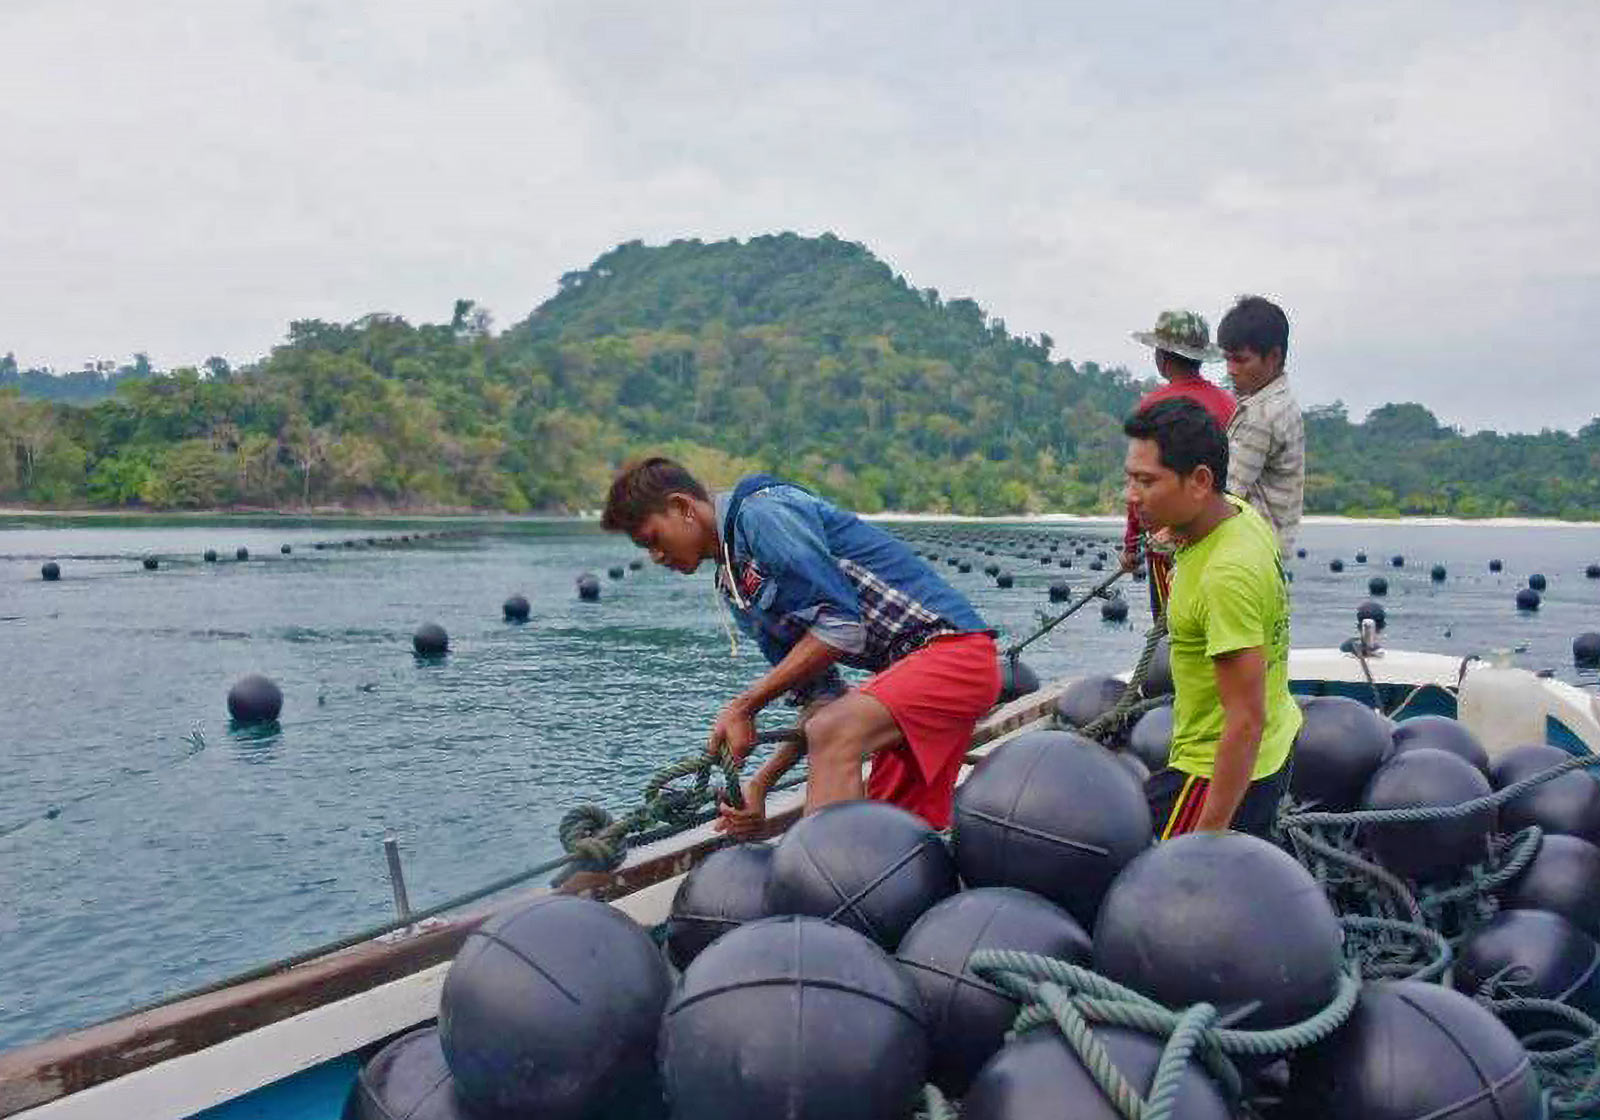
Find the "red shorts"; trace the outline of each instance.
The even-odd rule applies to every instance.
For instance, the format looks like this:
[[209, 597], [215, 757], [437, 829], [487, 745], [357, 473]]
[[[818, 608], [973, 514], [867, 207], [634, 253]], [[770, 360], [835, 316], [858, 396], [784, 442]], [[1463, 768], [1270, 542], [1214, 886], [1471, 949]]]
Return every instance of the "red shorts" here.
[[867, 784], [867, 796], [914, 812], [938, 829], [949, 824], [954, 786], [977, 723], [999, 699], [1000, 671], [994, 638], [983, 633], [937, 635], [924, 647], [862, 683], [860, 691], [875, 698], [887, 708], [904, 736], [905, 744], [876, 753]]

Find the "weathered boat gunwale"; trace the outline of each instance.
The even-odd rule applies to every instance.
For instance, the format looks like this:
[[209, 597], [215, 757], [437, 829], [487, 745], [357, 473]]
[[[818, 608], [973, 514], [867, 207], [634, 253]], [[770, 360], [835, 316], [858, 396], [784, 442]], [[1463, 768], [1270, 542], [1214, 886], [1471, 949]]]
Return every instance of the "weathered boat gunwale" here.
[[[402, 938], [367, 942], [264, 977], [116, 1019], [0, 1054], [0, 1118], [11, 1116], [199, 1051], [438, 966], [451, 959], [468, 933], [495, 911], [549, 892], [547, 887], [524, 889]], [[682, 874], [726, 841], [706, 825], [631, 852], [623, 866], [609, 875], [575, 875], [563, 889], [610, 902]], [[1065, 680], [995, 709], [979, 725], [971, 745], [976, 749], [1035, 720], [1052, 708]], [[773, 800], [771, 816], [774, 832], [786, 827], [801, 814], [801, 797], [795, 793]]]

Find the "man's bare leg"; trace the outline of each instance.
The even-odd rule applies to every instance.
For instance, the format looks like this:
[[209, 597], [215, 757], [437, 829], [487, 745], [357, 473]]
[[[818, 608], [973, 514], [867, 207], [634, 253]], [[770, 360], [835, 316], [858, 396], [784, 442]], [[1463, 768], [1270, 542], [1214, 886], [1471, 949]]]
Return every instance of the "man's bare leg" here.
[[884, 749], [891, 749], [905, 742], [903, 735], [888, 709], [872, 696], [853, 690], [818, 710], [805, 723], [809, 765], [805, 809], [808, 814], [832, 803], [865, 798], [865, 789], [861, 771], [863, 760]]

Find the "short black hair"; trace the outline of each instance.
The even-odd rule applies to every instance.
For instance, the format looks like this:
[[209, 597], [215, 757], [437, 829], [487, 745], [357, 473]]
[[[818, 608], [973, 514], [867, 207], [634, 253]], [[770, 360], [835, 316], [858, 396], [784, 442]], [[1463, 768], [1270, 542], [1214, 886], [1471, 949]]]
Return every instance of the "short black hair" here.
[[1215, 489], [1220, 492], [1226, 489], [1228, 461], [1228, 442], [1222, 428], [1203, 406], [1189, 398], [1171, 398], [1159, 401], [1136, 412], [1124, 422], [1124, 434], [1130, 438], [1151, 440], [1158, 445], [1161, 465], [1185, 477], [1203, 464], [1211, 469]]
[[1286, 315], [1278, 305], [1260, 296], [1246, 295], [1240, 297], [1219, 323], [1217, 334], [1218, 345], [1225, 351], [1236, 350], [1249, 350], [1265, 358], [1276, 346], [1286, 361], [1288, 352], [1289, 324]]
[[1203, 366], [1201, 361], [1175, 352], [1157, 348], [1157, 355], [1166, 355], [1167, 359], [1175, 363], [1181, 368], [1193, 374], [1199, 375]]
[[706, 488], [680, 464], [665, 457], [655, 456], [636, 460], [625, 465], [615, 477], [611, 485], [601, 524], [603, 529], [634, 534], [648, 517], [667, 509], [667, 498], [674, 493], [683, 493], [704, 501], [710, 500]]

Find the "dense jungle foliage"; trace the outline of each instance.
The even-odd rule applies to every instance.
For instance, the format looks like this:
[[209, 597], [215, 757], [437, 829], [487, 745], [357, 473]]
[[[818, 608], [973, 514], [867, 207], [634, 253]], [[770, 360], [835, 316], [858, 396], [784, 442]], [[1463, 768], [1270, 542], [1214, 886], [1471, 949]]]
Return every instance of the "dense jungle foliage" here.
[[[121, 368], [103, 364], [61, 377], [0, 358], [0, 501], [165, 509], [234, 507], [395, 509], [462, 508], [554, 512], [596, 508], [616, 464], [648, 449], [678, 456], [715, 485], [758, 468], [800, 479], [854, 508], [986, 514], [1117, 509], [1123, 448], [1119, 422], [1145, 386], [1126, 371], [1053, 359], [1051, 338], [1017, 338], [973, 301], [914, 287], [855, 242], [784, 234], [739, 241], [622, 245], [559, 280], [559, 292], [524, 320], [497, 334], [486, 311], [460, 299], [447, 323], [417, 325], [380, 313], [346, 324], [294, 321], [284, 342], [257, 363], [236, 369], [216, 357], [197, 367], [157, 372], [141, 354]], [[1444, 427], [1420, 404], [1388, 404], [1355, 424], [1338, 404], [1307, 409], [1309, 513], [1600, 516], [1600, 418], [1578, 433], [1466, 434]]]

